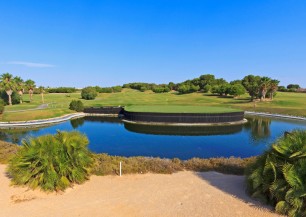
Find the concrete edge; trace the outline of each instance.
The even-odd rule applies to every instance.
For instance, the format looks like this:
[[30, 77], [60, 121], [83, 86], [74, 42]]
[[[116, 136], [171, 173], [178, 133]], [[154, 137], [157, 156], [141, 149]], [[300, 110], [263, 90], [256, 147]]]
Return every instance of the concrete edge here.
[[66, 115], [60, 117], [45, 119], [38, 120], [24, 121], [1, 122], [0, 123], [0, 129], [5, 129], [22, 128], [26, 128], [44, 126], [52, 125], [58, 123], [64, 122], [73, 119], [75, 119], [87, 116], [95, 116], [112, 117], [116, 117], [119, 115], [109, 114], [103, 114], [85, 113], [74, 113]]
[[229, 125], [227, 126], [234, 125], [238, 125], [243, 124], [247, 122], [247, 119], [244, 118], [244, 119], [240, 121], [230, 122], [212, 123], [178, 123], [160, 122], [137, 122], [124, 119], [122, 119], [122, 121], [128, 123], [132, 124], [147, 125], [151, 125], [162, 126], [160, 125], [167, 126], [224, 126]]
[[268, 117], [273, 117], [286, 119], [290, 119], [297, 120], [306, 121], [306, 117], [294, 116], [289, 115], [275, 114], [271, 113], [259, 112], [245, 111], [245, 115], [263, 116]]

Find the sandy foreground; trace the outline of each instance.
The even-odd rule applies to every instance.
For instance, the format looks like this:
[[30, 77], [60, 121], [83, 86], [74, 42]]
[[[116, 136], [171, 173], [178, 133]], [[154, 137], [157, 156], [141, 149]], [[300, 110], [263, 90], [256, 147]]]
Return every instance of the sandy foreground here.
[[34, 191], [19, 187], [9, 187], [10, 181], [5, 174], [5, 165], [0, 165], [0, 216], [8, 217], [13, 216], [19, 217], [58, 216], [91, 216], [113, 216], [117, 217], [124, 216], [141, 216], [145, 217], [156, 216], [164, 216], [168, 217], [183, 216], [190, 217], [197, 216], [210, 217], [253, 216], [259, 217], [278, 216], [262, 206], [257, 202], [251, 199], [245, 194], [244, 181], [244, 176], [226, 175], [214, 172], [197, 173], [191, 172], [181, 172], [170, 175], [153, 174], [137, 175], [126, 175], [121, 177], [111, 176], [92, 176], [90, 180], [82, 185], [78, 185], [60, 194], [46, 194], [38, 190]]

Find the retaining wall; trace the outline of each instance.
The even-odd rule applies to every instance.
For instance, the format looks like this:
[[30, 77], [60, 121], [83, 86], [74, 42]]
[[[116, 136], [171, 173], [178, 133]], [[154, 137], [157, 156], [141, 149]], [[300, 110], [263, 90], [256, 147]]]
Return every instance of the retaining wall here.
[[109, 106], [105, 107], [93, 107], [85, 108], [83, 112], [85, 113], [100, 114], [114, 114], [118, 115], [122, 114], [123, 108], [121, 107], [114, 107]]
[[234, 112], [226, 113], [210, 114], [202, 113], [204, 114], [198, 113], [161, 113], [139, 112], [130, 112], [123, 110], [124, 119], [135, 122], [147, 122], [170, 123], [221, 123], [234, 122], [243, 121], [244, 117], [244, 112]]

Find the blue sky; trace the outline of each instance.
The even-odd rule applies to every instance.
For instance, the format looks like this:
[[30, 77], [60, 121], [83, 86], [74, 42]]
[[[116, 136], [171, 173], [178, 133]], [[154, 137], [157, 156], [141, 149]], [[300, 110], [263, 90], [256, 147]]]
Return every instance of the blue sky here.
[[27, 79], [32, 77], [38, 85], [51, 86], [71, 86], [82, 87], [90, 85], [109, 86], [137, 81], [161, 83], [178, 82], [196, 77], [202, 74], [212, 74], [229, 80], [240, 79], [247, 74], [265, 75], [280, 80], [282, 85], [297, 83], [306, 88], [306, 0], [226, 0], [164, 0], [102, 1], [86, 0], [82, 1], [54, 0], [25, 0], [0, 0], [0, 73], [9, 72]]

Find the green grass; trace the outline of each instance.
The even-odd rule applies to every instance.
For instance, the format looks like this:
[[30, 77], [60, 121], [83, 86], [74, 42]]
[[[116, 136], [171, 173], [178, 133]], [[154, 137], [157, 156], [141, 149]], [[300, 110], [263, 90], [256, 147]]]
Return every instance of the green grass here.
[[135, 112], [142, 112], [163, 113], [218, 113], [237, 112], [242, 110], [236, 109], [222, 107], [208, 106], [191, 106], [171, 105], [160, 105], [156, 106], [152, 105], [132, 105], [130, 106], [126, 106], [125, 109], [126, 111]]
[[[124, 106], [139, 105], [170, 106], [197, 106], [208, 107], [212, 106], [217, 107], [238, 109], [263, 112], [286, 114], [301, 116], [306, 116], [306, 93], [292, 93], [278, 92], [277, 95], [273, 101], [259, 102], [256, 103], [256, 107], [254, 107], [254, 102], [250, 102], [250, 99], [248, 95], [244, 95], [239, 98], [235, 99], [231, 97], [223, 97], [200, 93], [185, 94], [181, 95], [174, 92], [166, 93], [156, 94], [151, 91], [141, 92], [136, 90], [124, 89], [119, 93], [102, 93], [94, 100], [82, 100], [79, 92], [77, 93], [69, 94], [69, 98], [66, 94], [45, 94], [45, 103], [49, 104], [48, 108], [44, 110], [18, 112], [12, 113], [7, 113], [6, 111], [29, 109], [34, 108], [41, 104], [41, 95], [34, 95], [33, 101], [32, 103], [26, 102], [20, 105], [6, 106], [4, 114], [0, 116], [1, 121], [22, 121], [55, 117], [74, 112], [68, 109], [69, 104], [72, 100], [81, 99], [85, 106]], [[24, 95], [24, 100], [28, 100], [28, 95]]]

